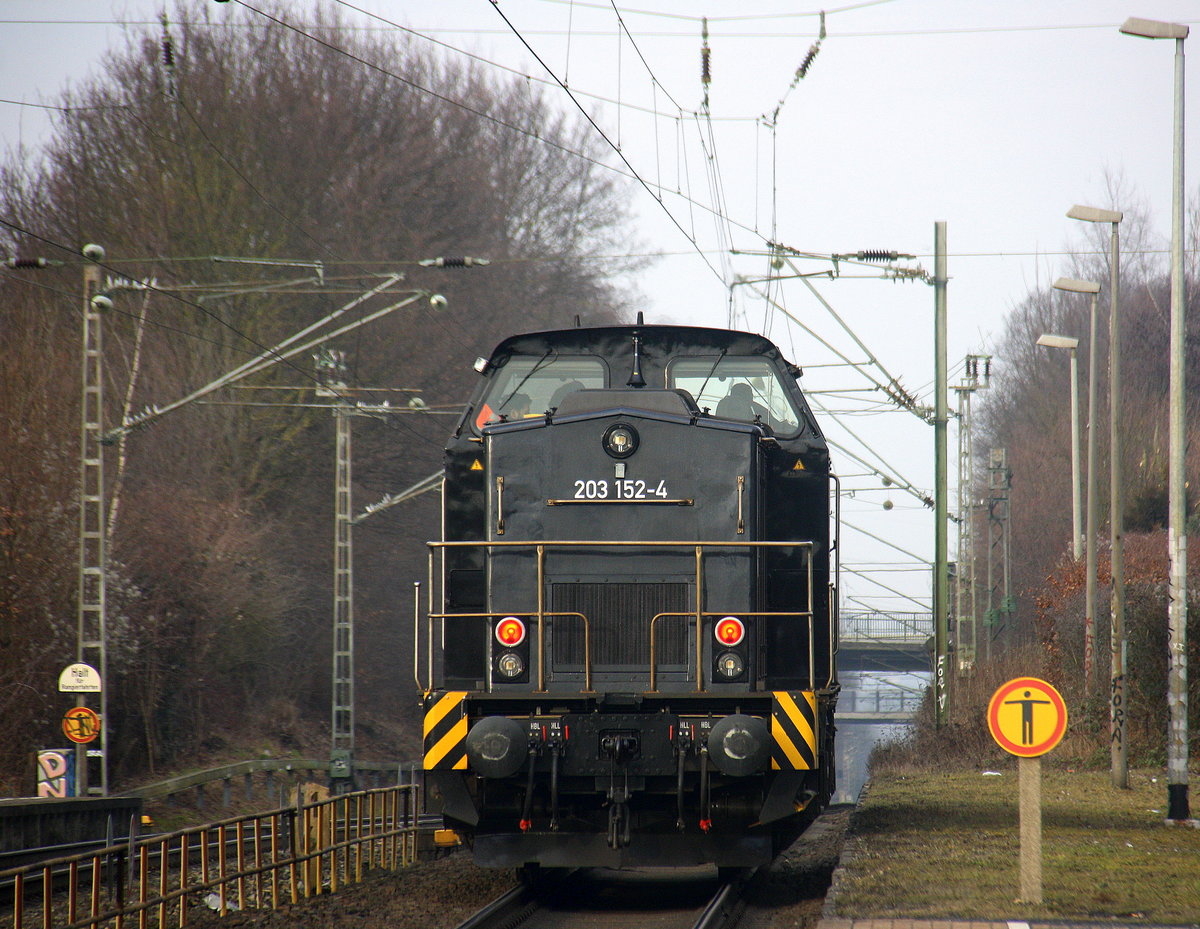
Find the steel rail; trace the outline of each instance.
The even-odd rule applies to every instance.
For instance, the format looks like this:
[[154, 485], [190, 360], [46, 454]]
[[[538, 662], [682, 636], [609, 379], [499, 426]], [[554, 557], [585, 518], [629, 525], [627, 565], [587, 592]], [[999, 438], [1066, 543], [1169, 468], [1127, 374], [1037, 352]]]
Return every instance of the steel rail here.
[[459, 924], [455, 929], [488, 929], [493, 926], [514, 925], [528, 917], [539, 905], [531, 889], [524, 885], [517, 885], [486, 905]]
[[722, 885], [712, 897], [691, 929], [723, 929], [736, 925], [740, 917], [743, 906], [742, 889], [749, 874], [744, 874]]

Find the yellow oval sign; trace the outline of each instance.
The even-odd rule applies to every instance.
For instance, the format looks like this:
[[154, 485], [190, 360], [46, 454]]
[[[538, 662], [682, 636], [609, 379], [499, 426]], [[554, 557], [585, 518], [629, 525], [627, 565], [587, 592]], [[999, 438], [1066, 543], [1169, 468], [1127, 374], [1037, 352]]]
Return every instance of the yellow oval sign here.
[[1009, 753], [1022, 757], [1037, 757], [1051, 750], [1061, 741], [1067, 727], [1067, 710], [1062, 697], [1052, 685], [1037, 678], [1024, 677], [1011, 680], [1000, 687], [990, 699], [987, 715], [989, 729], [996, 742]]

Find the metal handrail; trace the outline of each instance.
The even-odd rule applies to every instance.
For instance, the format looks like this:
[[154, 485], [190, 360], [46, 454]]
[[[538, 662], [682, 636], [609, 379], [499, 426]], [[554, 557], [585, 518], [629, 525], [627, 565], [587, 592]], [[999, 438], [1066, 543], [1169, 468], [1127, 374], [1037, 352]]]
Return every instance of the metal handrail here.
[[[96, 927], [114, 920], [118, 928], [133, 915], [144, 928], [155, 911], [160, 929], [170, 922], [183, 927], [188, 921], [189, 897], [210, 890], [221, 913], [253, 906], [276, 908], [282, 903], [338, 889], [338, 884], [361, 881], [364, 867], [396, 868], [415, 861], [419, 803], [415, 784], [354, 793], [126, 842], [90, 852], [0, 872], [0, 880], [13, 880], [12, 925], [31, 927], [40, 909], [42, 927]], [[68, 868], [64, 920], [55, 916], [55, 878], [62, 868]], [[40, 880], [42, 900], [39, 908], [24, 906], [27, 886]]]
[[[428, 572], [429, 586], [426, 619], [427, 658], [428, 664], [425, 686], [418, 680], [418, 685], [427, 692], [434, 687], [433, 645], [435, 621], [457, 618], [481, 618], [511, 615], [528, 615], [534, 617], [537, 627], [537, 692], [546, 693], [545, 645], [546, 617], [574, 614], [585, 621], [585, 685], [590, 692], [592, 675], [590, 656], [590, 625], [586, 616], [578, 613], [571, 614], [547, 611], [545, 601], [545, 558], [547, 549], [572, 548], [671, 548], [694, 551], [695, 562], [696, 609], [685, 614], [696, 618], [696, 692], [704, 692], [702, 622], [704, 616], [725, 615], [728, 611], [707, 614], [700, 608], [704, 601], [704, 552], [711, 549], [758, 549], [789, 548], [802, 550], [807, 571], [808, 608], [807, 612], [776, 614], [789, 616], [806, 615], [810, 616], [810, 682], [814, 678], [815, 657], [812, 653], [813, 575], [813, 542], [796, 540], [731, 541], [617, 540], [560, 540], [506, 541], [432, 541], [427, 543], [429, 554]], [[436, 573], [435, 568], [439, 553], [444, 568], [446, 550], [481, 548], [489, 552], [498, 549], [534, 549], [537, 561], [537, 609], [496, 613], [448, 613], [435, 610], [434, 577], [443, 577], [443, 603], [444, 599], [444, 570]], [[653, 632], [651, 632], [651, 690], [656, 685], [656, 671], [653, 652]], [[414, 650], [420, 638], [414, 628]], [[831, 665], [834, 644], [831, 636]], [[414, 610], [414, 624], [420, 621]], [[417, 659], [414, 651], [414, 672]]]
[[[809, 675], [810, 686], [815, 687], [815, 653], [813, 637], [814, 629], [814, 615], [811, 611], [775, 612], [749, 612], [736, 610], [718, 611], [705, 611], [699, 614], [702, 618], [712, 618], [720, 616], [735, 615], [741, 618], [779, 618], [783, 617], [808, 618], [808, 641]], [[692, 618], [697, 615], [692, 612], [664, 612], [653, 617], [650, 624], [650, 676], [649, 693], [657, 693], [657, 665], [654, 632], [657, 619], [671, 617], [679, 618], [683, 617]], [[697, 647], [698, 661], [701, 648]], [[702, 692], [698, 685], [697, 692]], [[697, 640], [701, 639], [698, 633]]]
[[[592, 693], [592, 672], [590, 658], [591, 647], [590, 642], [590, 623], [586, 615], [578, 612], [560, 611], [548, 611], [543, 614], [549, 616], [576, 617], [582, 620], [584, 627], [584, 645], [585, 679], [584, 693]], [[513, 616], [531, 615], [532, 611], [522, 610], [508, 610], [501, 611], [478, 613], [429, 613], [429, 620], [439, 619], [488, 618], [492, 619]]]

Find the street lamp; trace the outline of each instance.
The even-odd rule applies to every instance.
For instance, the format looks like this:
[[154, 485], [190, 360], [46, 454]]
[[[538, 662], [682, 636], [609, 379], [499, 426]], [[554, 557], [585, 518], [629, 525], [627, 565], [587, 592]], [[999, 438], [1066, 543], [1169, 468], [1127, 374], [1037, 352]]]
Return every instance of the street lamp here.
[[1068, 349], [1070, 353], [1070, 378], [1071, 384], [1070, 401], [1071, 423], [1072, 507], [1072, 552], [1074, 560], [1078, 561], [1082, 556], [1082, 504], [1080, 474], [1080, 454], [1077, 347], [1080, 341], [1076, 338], [1052, 334], [1042, 334], [1037, 340], [1036, 344], [1048, 347]]
[[1087, 454], [1087, 490], [1085, 540], [1084, 548], [1086, 577], [1085, 596], [1084, 648], [1085, 691], [1090, 694], [1093, 682], [1097, 552], [1096, 547], [1096, 525], [1098, 513], [1098, 503], [1096, 491], [1096, 433], [1094, 417], [1097, 405], [1097, 369], [1095, 351], [1097, 336], [1097, 297], [1100, 285], [1094, 282], [1060, 278], [1052, 285], [1055, 289], [1075, 293], [1090, 294], [1088, 401]]
[[1174, 75], [1170, 333], [1168, 557], [1169, 561], [1168, 654], [1168, 821], [1189, 820], [1188, 781], [1188, 727], [1186, 637], [1187, 567], [1185, 521], [1185, 416], [1184, 403], [1185, 383], [1184, 352], [1186, 292], [1183, 267], [1184, 103], [1184, 42], [1190, 33], [1187, 25], [1130, 17], [1119, 29], [1123, 33], [1148, 39], [1175, 39]]
[[1110, 399], [1110, 558], [1112, 581], [1110, 613], [1110, 769], [1112, 786], [1119, 788], [1128, 788], [1128, 755], [1125, 720], [1125, 679], [1127, 672], [1127, 644], [1125, 626], [1125, 583], [1123, 565], [1123, 458], [1121, 425], [1123, 396], [1120, 364], [1119, 273], [1119, 224], [1123, 217], [1122, 212], [1076, 205], [1067, 212], [1068, 218], [1097, 223], [1110, 223], [1109, 387]]

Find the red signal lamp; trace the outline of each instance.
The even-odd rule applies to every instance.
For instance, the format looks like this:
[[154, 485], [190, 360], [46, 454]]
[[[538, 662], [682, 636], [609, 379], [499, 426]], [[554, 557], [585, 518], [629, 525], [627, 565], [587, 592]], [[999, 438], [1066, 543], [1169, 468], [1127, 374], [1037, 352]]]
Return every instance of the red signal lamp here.
[[513, 616], [509, 616], [500, 620], [495, 627], [495, 637], [500, 644], [507, 647], [514, 647], [519, 645], [524, 641], [526, 634], [526, 626], [522, 620]]
[[735, 646], [741, 643], [745, 635], [745, 627], [742, 621], [736, 617], [726, 616], [717, 623], [714, 630], [715, 637], [723, 646]]

